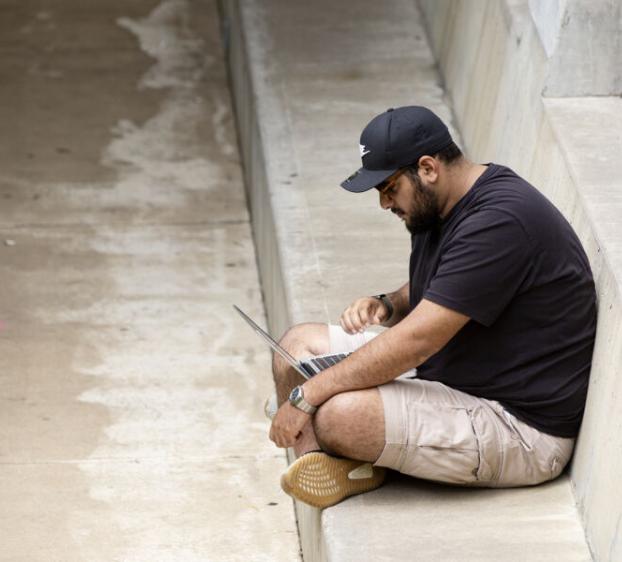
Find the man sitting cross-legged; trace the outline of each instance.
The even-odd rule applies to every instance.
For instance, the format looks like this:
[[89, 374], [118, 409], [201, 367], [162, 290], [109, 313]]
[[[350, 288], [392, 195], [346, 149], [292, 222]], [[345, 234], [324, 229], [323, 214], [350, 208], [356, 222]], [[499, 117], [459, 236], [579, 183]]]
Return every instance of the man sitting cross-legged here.
[[[587, 258], [575, 233], [557, 209], [531, 185], [504, 166], [475, 164], [464, 157], [440, 119], [426, 108], [414, 106], [389, 110], [373, 119], [362, 132], [360, 144], [363, 167], [341, 185], [352, 193], [377, 188], [381, 207], [398, 215], [412, 235], [409, 281], [391, 294], [359, 298], [342, 313], [340, 325], [302, 324], [289, 329], [280, 343], [296, 358], [350, 351], [354, 353], [305, 382], [286, 362], [275, 356], [274, 370], [279, 406], [269, 436], [280, 447], [293, 447], [298, 457], [282, 477], [282, 488], [292, 496], [320, 508], [381, 485], [385, 466], [416, 477], [460, 485], [498, 487], [532, 485], [557, 477], [570, 458], [584, 409], [595, 331], [595, 290]], [[389, 328], [375, 337], [365, 329], [377, 323]]]

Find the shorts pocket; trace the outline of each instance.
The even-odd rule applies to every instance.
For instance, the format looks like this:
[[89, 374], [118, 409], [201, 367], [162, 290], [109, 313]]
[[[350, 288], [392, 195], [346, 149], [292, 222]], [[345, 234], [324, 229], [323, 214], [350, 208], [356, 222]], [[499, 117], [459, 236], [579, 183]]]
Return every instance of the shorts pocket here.
[[540, 435], [538, 431], [530, 427], [511, 414], [506, 410], [502, 411], [503, 420], [507, 425], [514, 439], [517, 440], [524, 449], [530, 453], [533, 449], [534, 443], [539, 439]]
[[554, 479], [558, 477], [562, 471], [563, 467], [560, 461], [559, 461], [558, 457], [554, 457], [552, 461], [551, 462], [551, 470], [550, 479]]
[[409, 404], [408, 413], [408, 440], [398, 470], [420, 478], [457, 484], [465, 484], [474, 483], [478, 480], [480, 468], [480, 451], [478, 439], [473, 425], [472, 410], [462, 407], [418, 402]]

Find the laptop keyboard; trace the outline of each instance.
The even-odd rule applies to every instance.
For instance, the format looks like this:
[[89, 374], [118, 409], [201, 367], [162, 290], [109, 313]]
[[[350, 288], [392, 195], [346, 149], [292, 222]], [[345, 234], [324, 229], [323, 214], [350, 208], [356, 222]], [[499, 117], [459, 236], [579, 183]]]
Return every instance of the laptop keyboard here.
[[313, 375], [318, 373], [334, 365], [349, 355], [349, 353], [341, 353], [339, 354], [328, 355], [309, 358], [301, 362], [301, 364], [306, 371]]

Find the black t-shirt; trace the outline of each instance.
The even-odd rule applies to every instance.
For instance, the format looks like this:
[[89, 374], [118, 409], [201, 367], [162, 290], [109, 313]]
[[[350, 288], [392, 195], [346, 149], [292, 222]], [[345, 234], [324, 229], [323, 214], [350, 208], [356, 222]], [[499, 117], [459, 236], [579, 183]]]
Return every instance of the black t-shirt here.
[[498, 401], [521, 420], [544, 432], [558, 436], [571, 437], [577, 435], [584, 408], [596, 327], [596, 301], [594, 284], [588, 260], [576, 235], [561, 213], [536, 189], [508, 168], [490, 164], [470, 190], [454, 207], [437, 230], [413, 236], [410, 264], [410, 303], [413, 308], [424, 298], [466, 315], [472, 318], [444, 348], [418, 367], [418, 378], [437, 381], [473, 395]]

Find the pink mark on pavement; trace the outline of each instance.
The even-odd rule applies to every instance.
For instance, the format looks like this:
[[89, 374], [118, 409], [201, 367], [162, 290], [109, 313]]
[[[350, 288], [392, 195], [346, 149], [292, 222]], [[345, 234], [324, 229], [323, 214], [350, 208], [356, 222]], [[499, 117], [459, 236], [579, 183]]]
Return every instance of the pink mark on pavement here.
[[0, 320], [0, 332], [4, 331], [4, 330], [6, 326], [4, 321]]

